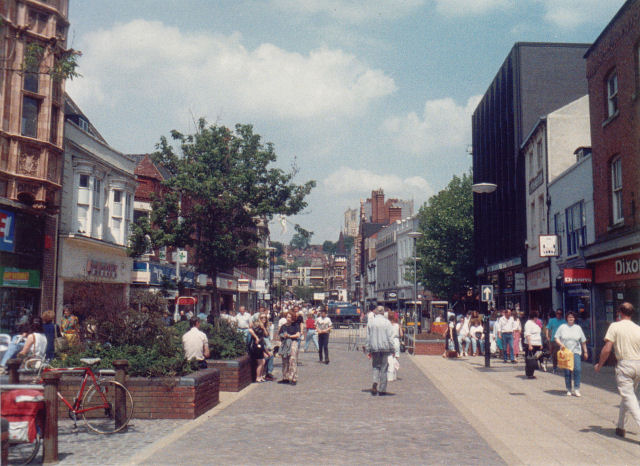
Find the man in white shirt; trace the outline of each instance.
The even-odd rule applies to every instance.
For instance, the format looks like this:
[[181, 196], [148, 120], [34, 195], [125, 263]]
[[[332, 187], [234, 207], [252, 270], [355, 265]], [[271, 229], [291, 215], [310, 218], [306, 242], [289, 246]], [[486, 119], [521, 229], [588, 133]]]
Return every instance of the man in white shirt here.
[[631, 320], [634, 313], [634, 308], [632, 304], [625, 302], [618, 307], [619, 321], [611, 324], [605, 335], [605, 344], [601, 352], [599, 361], [594, 367], [595, 371], [599, 372], [601, 368], [606, 362], [613, 348], [617, 359], [616, 371], [615, 369], [617, 387], [622, 399], [619, 410], [619, 417], [616, 432], [617, 436], [624, 437], [626, 433], [625, 428], [625, 418], [628, 411], [640, 427], [640, 406], [634, 389], [640, 384], [640, 327]]
[[316, 320], [315, 324], [317, 329], [317, 333], [319, 345], [319, 362], [323, 363], [323, 351], [324, 353], [324, 363], [329, 364], [328, 348], [329, 336], [332, 329], [332, 324], [331, 320], [327, 315], [327, 309], [323, 308], [321, 311], [321, 315]]
[[249, 328], [251, 321], [252, 316], [247, 312], [245, 306], [240, 306], [238, 314], [236, 316], [237, 327], [244, 335], [246, 343], [249, 344], [251, 337], [249, 332]]
[[511, 363], [516, 364], [513, 348], [513, 331], [515, 330], [516, 324], [511, 314], [511, 310], [506, 308], [503, 312], [503, 316], [497, 321], [497, 337], [502, 339], [503, 358], [503, 362], [507, 363], [507, 353], [509, 353]]
[[206, 359], [210, 357], [210, 352], [208, 344], [208, 339], [205, 333], [199, 330], [200, 324], [200, 320], [197, 316], [190, 319], [191, 329], [183, 335], [182, 340], [186, 360], [197, 360], [199, 368], [207, 368]]

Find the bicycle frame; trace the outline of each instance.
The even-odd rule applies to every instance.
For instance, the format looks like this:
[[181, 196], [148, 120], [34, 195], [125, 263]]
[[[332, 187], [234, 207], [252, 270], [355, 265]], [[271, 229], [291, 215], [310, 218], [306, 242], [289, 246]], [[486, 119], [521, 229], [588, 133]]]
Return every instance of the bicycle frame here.
[[[81, 385], [74, 401], [73, 405], [68, 402], [60, 392], [57, 392], [58, 398], [67, 406], [69, 410], [75, 414], [81, 414], [89, 411], [101, 409], [106, 409], [110, 408], [109, 404], [103, 392], [99, 388], [98, 382], [91, 368], [89, 367], [76, 367], [72, 368], [48, 368], [43, 370], [43, 372], [57, 372], [62, 374], [67, 373], [83, 373], [83, 377]], [[91, 383], [95, 386], [97, 391], [102, 399], [103, 403], [102, 405], [80, 410], [80, 405], [82, 401], [89, 376], [91, 379]]]

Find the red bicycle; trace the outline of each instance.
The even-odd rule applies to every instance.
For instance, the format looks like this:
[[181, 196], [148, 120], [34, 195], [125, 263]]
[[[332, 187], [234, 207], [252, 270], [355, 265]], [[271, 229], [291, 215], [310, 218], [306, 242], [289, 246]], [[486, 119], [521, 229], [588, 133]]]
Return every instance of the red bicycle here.
[[[120, 383], [105, 377], [116, 375], [114, 370], [105, 369], [97, 371], [100, 377], [96, 378], [90, 366], [100, 362], [100, 358], [85, 358], [80, 360], [88, 367], [57, 368], [48, 367], [43, 369], [41, 373], [52, 372], [67, 374], [82, 374], [82, 379], [78, 393], [72, 403], [66, 400], [64, 396], [59, 392], [57, 394], [59, 398], [69, 409], [69, 416], [74, 422], [74, 428], [77, 427], [77, 419], [80, 414], [88, 428], [100, 434], [108, 434], [117, 432], [125, 428], [133, 415], [134, 405], [132, 396], [128, 389]], [[116, 420], [116, 399], [119, 395], [124, 398], [124, 410], [118, 424]]]

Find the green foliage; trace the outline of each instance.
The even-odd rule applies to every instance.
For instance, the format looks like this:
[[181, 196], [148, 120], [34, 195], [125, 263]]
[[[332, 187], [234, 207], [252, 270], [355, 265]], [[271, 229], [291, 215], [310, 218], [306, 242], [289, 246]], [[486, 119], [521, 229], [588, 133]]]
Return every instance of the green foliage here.
[[167, 308], [167, 301], [161, 293], [155, 293], [143, 288], [138, 288], [132, 287], [130, 290], [130, 294], [129, 298], [130, 306], [141, 311], [146, 309], [156, 315], [161, 315]]
[[297, 249], [306, 249], [309, 247], [311, 238], [313, 236], [313, 232], [307, 230], [301, 227], [300, 225], [296, 224], [294, 228], [296, 232], [293, 236], [290, 242], [290, 246]]
[[60, 81], [66, 79], [71, 79], [82, 76], [77, 71], [78, 64], [77, 60], [82, 53], [71, 49], [61, 52], [55, 57], [53, 66], [47, 70], [41, 70], [41, 64], [45, 56], [46, 50], [44, 47], [36, 43], [28, 43], [25, 48], [24, 57], [22, 67], [22, 72], [33, 73], [37, 73], [42, 72], [47, 73], [56, 81]]
[[294, 215], [307, 206], [305, 199], [315, 185], [313, 180], [300, 185], [292, 183], [297, 170], [287, 173], [270, 165], [277, 159], [272, 143], [263, 144], [260, 135], [254, 134], [252, 125], [236, 125], [235, 132], [223, 126], [210, 125], [202, 118], [195, 134], [187, 135], [172, 130], [171, 137], [180, 147], [174, 148], [166, 137], [162, 137], [152, 158], [157, 163], [165, 167], [173, 176], [164, 181], [167, 193], [152, 202], [151, 225], [137, 225], [131, 239], [136, 254], [149, 236], [153, 247], [170, 246], [178, 247], [193, 246], [198, 270], [214, 278], [220, 270], [227, 270], [236, 265], [256, 266], [264, 257], [264, 251], [258, 248], [259, 232], [255, 225], [258, 219], [271, 220], [275, 214]]
[[274, 256], [279, 258], [284, 252], [284, 247], [283, 243], [276, 241], [270, 241], [270, 244], [274, 249], [275, 247]]
[[420, 260], [418, 264], [418, 279], [437, 296], [448, 299], [474, 283], [473, 234], [473, 215], [472, 178], [470, 174], [465, 174], [461, 178], [455, 175], [446, 188], [430, 198], [427, 204], [423, 205], [418, 213], [420, 229], [424, 235], [417, 240], [417, 247]]
[[313, 301], [313, 293], [319, 291], [319, 289], [310, 287], [301, 286], [297, 286], [292, 289], [297, 298], [304, 301]]
[[349, 252], [353, 246], [354, 244], [355, 238], [350, 236], [345, 236], [344, 239], [344, 246], [346, 251]]
[[327, 254], [335, 254], [337, 248], [337, 244], [330, 241], [331, 240], [327, 240], [323, 242], [322, 247], [323, 252]]
[[[246, 353], [246, 346], [243, 334], [236, 329], [236, 327], [223, 320], [217, 319], [214, 325], [202, 321], [199, 328], [208, 336], [211, 359], [233, 359]], [[190, 329], [189, 323], [185, 321], [175, 323], [174, 327], [180, 338]]]
[[171, 345], [157, 343], [150, 346], [132, 345], [115, 346], [98, 343], [91, 343], [84, 346], [72, 348], [52, 361], [53, 367], [81, 367], [85, 365], [79, 359], [97, 357], [101, 359], [98, 369], [113, 369], [113, 361], [120, 359], [126, 359], [129, 363], [128, 373], [133, 376], [156, 377], [186, 375], [194, 370], [192, 364], [185, 359], [181, 344], [176, 344], [176, 337]]

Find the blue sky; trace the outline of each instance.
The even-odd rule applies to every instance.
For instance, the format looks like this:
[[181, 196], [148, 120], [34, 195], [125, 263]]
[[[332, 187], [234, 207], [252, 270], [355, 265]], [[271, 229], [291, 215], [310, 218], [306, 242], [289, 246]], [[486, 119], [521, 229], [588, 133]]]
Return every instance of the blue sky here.
[[272, 224], [272, 239], [289, 241], [295, 222], [314, 233], [312, 243], [337, 240], [346, 208], [357, 208], [373, 189], [383, 188], [387, 196], [415, 200], [416, 209], [447, 184], [452, 176], [470, 170], [471, 160], [465, 149], [471, 142], [471, 113], [515, 42], [593, 42], [625, 0], [362, 0], [70, 0], [70, 46], [82, 51], [79, 78], [67, 84], [67, 90], [114, 149], [127, 153], [152, 152], [160, 137], [173, 129], [191, 132], [198, 117], [231, 127], [237, 123], [252, 123], [265, 142], [274, 142], [279, 166], [288, 171], [294, 164], [299, 170], [296, 181], [317, 180], [306, 211], [290, 219], [285, 234], [279, 224]]

